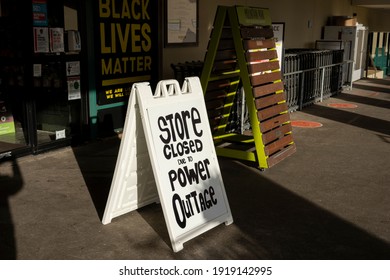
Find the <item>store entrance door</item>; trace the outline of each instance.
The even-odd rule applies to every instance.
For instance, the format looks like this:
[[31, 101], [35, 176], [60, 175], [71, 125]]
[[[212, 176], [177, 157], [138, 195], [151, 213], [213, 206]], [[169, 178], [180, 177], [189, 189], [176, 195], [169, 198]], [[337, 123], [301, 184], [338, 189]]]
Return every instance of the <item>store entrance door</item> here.
[[[31, 128], [29, 123], [30, 119], [29, 114], [29, 100], [26, 98], [29, 94], [27, 76], [28, 68], [29, 48], [28, 39], [31, 34], [28, 27], [31, 11], [29, 14], [27, 4], [21, 5], [15, 2], [0, 0], [0, 100], [0, 161], [13, 156], [17, 153], [25, 153], [31, 151], [31, 140], [29, 132]], [[26, 17], [29, 21], [27, 23]]]
[[[19, 156], [39, 153], [51, 149], [70, 145], [78, 141], [81, 133], [81, 99], [69, 100], [69, 95], [63, 86], [46, 88], [47, 87], [28, 88], [24, 87], [10, 86], [10, 79], [4, 79], [0, 76], [0, 161]], [[54, 62], [43, 65], [45, 67], [57, 65], [59, 69], [65, 69], [64, 62]], [[53, 73], [54, 69], [50, 68], [50, 73]], [[13, 64], [8, 64], [8, 67]]]
[[26, 154], [35, 154], [51, 149], [69, 145], [80, 141], [82, 128], [83, 100], [81, 89], [81, 50], [77, 23], [78, 15], [78, 1], [38, 0], [9, 1], [0, 0], [0, 161]]

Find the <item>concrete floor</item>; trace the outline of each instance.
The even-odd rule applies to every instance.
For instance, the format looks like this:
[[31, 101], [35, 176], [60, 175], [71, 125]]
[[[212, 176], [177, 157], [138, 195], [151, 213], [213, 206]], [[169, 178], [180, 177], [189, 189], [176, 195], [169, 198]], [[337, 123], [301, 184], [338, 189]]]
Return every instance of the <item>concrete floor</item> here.
[[[119, 146], [119, 138], [108, 139], [75, 148], [65, 148], [39, 155], [20, 158], [12, 162], [0, 162], [0, 259], [155, 259], [328, 259], [390, 259], [390, 82], [381, 80], [361, 80], [355, 84], [353, 89], [306, 108], [302, 111], [291, 113], [291, 120], [306, 120], [320, 122], [324, 126], [317, 128], [293, 128], [293, 134], [297, 147], [297, 152], [273, 167], [262, 172], [248, 163], [225, 158], [218, 158], [234, 222], [231, 226], [221, 225], [185, 243], [183, 251], [173, 253], [160, 204], [153, 204], [114, 219], [109, 225], [103, 225], [101, 221], [109, 190]], [[331, 103], [352, 103], [359, 107], [350, 109], [339, 109], [327, 106]]]

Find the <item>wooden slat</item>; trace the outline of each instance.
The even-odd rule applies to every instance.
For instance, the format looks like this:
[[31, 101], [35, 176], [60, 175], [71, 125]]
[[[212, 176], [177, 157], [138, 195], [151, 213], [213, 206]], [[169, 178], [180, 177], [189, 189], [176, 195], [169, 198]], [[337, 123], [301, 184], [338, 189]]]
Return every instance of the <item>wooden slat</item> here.
[[264, 145], [266, 145], [271, 142], [282, 137], [286, 134], [291, 132], [292, 131], [292, 127], [290, 123], [286, 124], [269, 131], [269, 132], [262, 134], [262, 137]]
[[225, 103], [225, 99], [223, 98], [219, 99], [215, 99], [210, 101], [205, 102], [207, 110], [209, 110], [213, 109], [213, 110], [222, 108], [223, 107]]
[[260, 51], [250, 52], [246, 52], [246, 56], [247, 62], [252, 62], [264, 60], [277, 58], [277, 51], [275, 50], [268, 50], [266, 51]]
[[273, 37], [273, 30], [270, 28], [251, 28], [241, 27], [240, 31], [241, 33], [241, 37], [244, 38], [262, 38], [269, 39]]
[[289, 134], [280, 139], [276, 141], [275, 141], [270, 144], [266, 145], [264, 151], [265, 149], [265, 154], [268, 156], [273, 154], [281, 150], [286, 147], [289, 143], [293, 142], [293, 138], [291, 134]]
[[275, 165], [289, 156], [295, 153], [296, 151], [296, 146], [295, 144], [291, 144], [284, 149], [274, 154], [268, 158], [267, 157], [268, 168], [269, 168]]
[[225, 50], [217, 51], [216, 54], [215, 60], [228, 60], [235, 59], [237, 58], [236, 51], [233, 49], [227, 49]]
[[231, 39], [222, 39], [219, 41], [218, 50], [234, 49], [234, 41]]
[[274, 83], [253, 87], [252, 92], [254, 97], [256, 98], [261, 97], [267, 95], [271, 93], [276, 93], [274, 92], [280, 91], [284, 89], [284, 84], [281, 82], [277, 82], [275, 83]]
[[243, 45], [245, 50], [255, 49], [264, 48], [275, 48], [275, 40], [273, 39], [268, 39], [264, 40], [245, 40], [243, 41]]
[[232, 37], [232, 31], [231, 27], [226, 26], [226, 27], [223, 28], [221, 34], [221, 39], [232, 39], [233, 35]]
[[274, 94], [261, 98], [255, 99], [255, 103], [256, 109], [261, 109], [278, 103], [286, 100], [286, 96], [284, 92], [281, 93], [275, 94]]
[[220, 61], [215, 61], [213, 66], [213, 70], [214, 72], [231, 71], [235, 70], [237, 65], [237, 61], [235, 60], [224, 60]]
[[227, 96], [227, 92], [222, 90], [219, 90], [215, 91], [207, 91], [204, 97], [207, 103], [209, 100], [218, 99], [223, 99]]
[[209, 115], [208, 114], [209, 120], [214, 122], [217, 121], [219, 122], [224, 118], [223, 115], [217, 115], [213, 116]]
[[257, 113], [258, 118], [260, 121], [265, 120], [280, 114], [287, 111], [288, 109], [287, 103], [280, 103], [282, 104], [275, 105], [259, 111]]
[[260, 123], [260, 129], [262, 133], [264, 133], [281, 125], [286, 122], [290, 121], [290, 117], [289, 114], [285, 113], [287, 114], [282, 114], [275, 117], [266, 121]]
[[229, 80], [219, 80], [217, 81], [213, 81], [208, 83], [207, 90], [208, 91], [216, 90], [218, 89], [222, 89], [231, 86], [231, 81]]
[[243, 143], [247, 144], [254, 143], [254, 140], [253, 135], [247, 135], [232, 133], [228, 133], [230, 134], [226, 134], [218, 136], [218, 140], [222, 140], [229, 143]]
[[276, 81], [281, 79], [281, 72], [279, 71], [275, 72], [274, 72], [251, 76], [251, 82], [252, 86], [254, 86], [269, 83]]
[[209, 119], [221, 118], [223, 114], [224, 108], [219, 108], [221, 109], [209, 110], [207, 114], [208, 114]]
[[267, 71], [268, 70], [276, 70], [280, 68], [279, 63], [279, 61], [270, 61], [268, 62], [263, 62], [259, 63], [247, 64], [248, 66], [248, 70], [250, 74]]
[[209, 121], [210, 127], [212, 131], [216, 131], [217, 130], [221, 120], [220, 118], [216, 118], [214, 119], [209, 119]]

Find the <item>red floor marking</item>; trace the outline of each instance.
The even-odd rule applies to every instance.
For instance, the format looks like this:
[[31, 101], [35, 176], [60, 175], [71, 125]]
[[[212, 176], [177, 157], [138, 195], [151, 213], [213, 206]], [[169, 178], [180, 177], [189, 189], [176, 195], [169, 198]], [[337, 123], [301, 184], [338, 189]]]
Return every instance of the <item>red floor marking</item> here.
[[324, 126], [321, 123], [312, 121], [298, 120], [294, 120], [290, 122], [293, 127], [310, 128], [316, 128]]
[[329, 107], [340, 108], [355, 108], [359, 107], [355, 104], [347, 103], [332, 103], [328, 104]]

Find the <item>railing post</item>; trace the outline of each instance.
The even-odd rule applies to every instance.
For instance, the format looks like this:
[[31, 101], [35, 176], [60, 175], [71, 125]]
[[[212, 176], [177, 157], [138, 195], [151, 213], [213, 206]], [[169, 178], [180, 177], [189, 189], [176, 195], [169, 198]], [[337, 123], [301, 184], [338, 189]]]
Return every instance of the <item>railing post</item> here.
[[299, 73], [301, 74], [300, 91], [299, 109], [300, 110], [302, 110], [303, 106], [304, 90], [304, 75], [305, 77], [304, 73], [306, 72], [301, 72], [303, 73]]
[[327, 67], [322, 67], [324, 68], [321, 68], [322, 73], [321, 74], [321, 87], [320, 98], [320, 102], [324, 101], [323, 100], [324, 85], [325, 73], [325, 68]]

